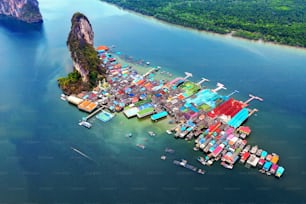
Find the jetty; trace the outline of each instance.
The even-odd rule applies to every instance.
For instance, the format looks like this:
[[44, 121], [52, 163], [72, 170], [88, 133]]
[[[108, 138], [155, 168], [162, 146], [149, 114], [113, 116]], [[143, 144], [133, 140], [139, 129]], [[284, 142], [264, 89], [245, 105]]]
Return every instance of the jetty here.
[[103, 106], [99, 108], [87, 116], [82, 119], [85, 121], [86, 121], [93, 117], [105, 108], [104, 106]]

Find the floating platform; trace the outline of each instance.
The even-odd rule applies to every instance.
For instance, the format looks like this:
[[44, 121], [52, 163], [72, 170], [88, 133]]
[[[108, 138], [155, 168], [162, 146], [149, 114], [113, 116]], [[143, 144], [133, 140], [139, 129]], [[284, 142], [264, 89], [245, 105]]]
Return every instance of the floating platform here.
[[115, 115], [103, 110], [102, 112], [97, 115], [96, 114], [96, 118], [104, 122], [106, 122], [112, 119]]

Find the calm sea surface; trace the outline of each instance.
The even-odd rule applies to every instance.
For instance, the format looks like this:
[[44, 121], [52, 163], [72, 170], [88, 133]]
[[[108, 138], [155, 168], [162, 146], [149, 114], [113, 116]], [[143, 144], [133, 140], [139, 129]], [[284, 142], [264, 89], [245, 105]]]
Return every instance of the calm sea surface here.
[[[176, 27], [145, 17], [127, 12], [96, 0], [40, 0], [40, 7], [45, 20], [42, 27], [29, 27], [14, 21], [1, 19], [0, 28], [0, 169], [0, 203], [152, 203], [306, 203], [306, 180], [306, 107], [306, 51], [276, 46], [267, 45], [213, 35]], [[204, 167], [208, 174], [202, 176], [174, 166], [171, 160], [184, 158], [194, 165], [199, 165], [195, 159], [201, 153], [192, 151], [193, 142], [189, 143], [183, 140], [176, 140], [164, 133], [167, 127], [166, 121], [153, 124], [150, 120], [125, 119], [121, 113], [108, 123], [95, 121], [92, 129], [88, 130], [77, 125], [84, 113], [59, 99], [61, 92], [57, 87], [56, 78], [65, 75], [72, 70], [71, 61], [65, 44], [70, 27], [70, 18], [75, 11], [83, 12], [91, 21], [95, 34], [95, 44], [116, 45], [116, 49], [127, 55], [148, 61], [160, 66], [178, 76], [183, 76], [185, 70], [194, 74], [193, 80], [198, 81], [202, 76], [212, 80], [206, 85], [212, 89], [218, 81], [222, 83], [228, 88], [219, 92], [225, 95], [236, 89], [241, 92], [234, 96], [240, 100], [247, 100], [249, 92], [264, 98], [264, 102], [253, 101], [250, 105], [260, 111], [246, 122], [253, 130], [248, 142], [255, 144], [270, 152], [277, 152], [280, 156], [280, 163], [287, 169], [281, 180], [262, 175], [254, 169], [248, 169], [238, 163], [232, 171], [226, 170], [217, 163], [210, 167]], [[170, 155], [166, 161], [159, 160], [167, 146], [176, 150], [175, 154]], [[77, 148], [91, 157], [94, 161], [90, 161], [71, 150], [71, 146]], [[136, 147], [136, 143], [143, 143], [147, 147], [144, 151]], [[150, 130], [156, 131], [157, 137], [151, 137], [146, 133]], [[124, 137], [127, 132], [133, 132], [133, 138]]]

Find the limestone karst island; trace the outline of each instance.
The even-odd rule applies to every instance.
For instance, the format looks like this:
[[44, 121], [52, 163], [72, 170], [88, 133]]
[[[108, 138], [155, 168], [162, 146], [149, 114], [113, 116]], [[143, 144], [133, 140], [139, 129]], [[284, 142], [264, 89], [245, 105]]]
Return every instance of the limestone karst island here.
[[0, 15], [9, 17], [28, 23], [42, 23], [43, 21], [42, 16], [39, 9], [39, 4], [37, 0], [1, 0], [0, 3]]
[[94, 37], [94, 33], [91, 25], [86, 16], [80, 13], [75, 13], [71, 20], [71, 29], [67, 41], [67, 45], [69, 49], [74, 67], [74, 71], [67, 76], [62, 78], [58, 79], [59, 85], [63, 91], [67, 94], [78, 93], [85, 90], [89, 90], [97, 85], [98, 80], [103, 80], [105, 72], [103, 66], [101, 63], [96, 51], [93, 46]]

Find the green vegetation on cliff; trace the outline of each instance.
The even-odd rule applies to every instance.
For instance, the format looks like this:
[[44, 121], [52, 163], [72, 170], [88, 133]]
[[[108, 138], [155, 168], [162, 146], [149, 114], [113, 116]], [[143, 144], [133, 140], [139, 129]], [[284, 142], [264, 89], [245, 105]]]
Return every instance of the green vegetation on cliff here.
[[171, 23], [202, 30], [224, 34], [231, 33], [235, 36], [256, 40], [260, 39], [267, 41], [294, 46], [306, 47], [306, 5], [304, 1], [300, 0], [210, 0], [196, 0], [192, 1], [178, 0], [102, 0], [119, 6], [123, 8], [131, 10], [163, 20]]
[[22, 8], [21, 12], [22, 18], [26, 19], [27, 22], [31, 22], [38, 23], [43, 21], [40, 12], [38, 5], [28, 2], [30, 3], [25, 4]]
[[82, 83], [80, 74], [75, 70], [73, 72], [69, 73], [67, 77], [63, 77], [58, 79], [58, 83], [59, 85], [66, 94], [76, 93], [81, 91], [81, 89], [83, 89], [84, 84]]
[[[76, 69], [66, 77], [58, 79], [59, 85], [65, 93], [69, 94], [74, 93], [78, 93], [82, 91], [91, 89], [97, 85], [98, 81], [104, 78], [105, 72], [104, 68], [101, 66], [101, 62], [95, 49], [92, 44], [93, 40], [93, 32], [90, 24], [86, 16], [80, 13], [75, 13], [72, 18], [71, 23], [72, 23], [71, 30], [68, 37], [67, 44], [71, 54], [72, 59], [74, 62], [81, 70], [77, 71]], [[79, 28], [85, 27], [89, 30], [84, 31]], [[83, 25], [81, 26], [80, 24], [85, 22], [90, 26]], [[82, 79], [81, 72], [82, 73], [87, 80]], [[87, 43], [86, 39], [92, 41]], [[87, 34], [87, 38], [83, 37]], [[81, 22], [80, 19], [85, 20]], [[81, 33], [85, 32], [87, 33]]]

